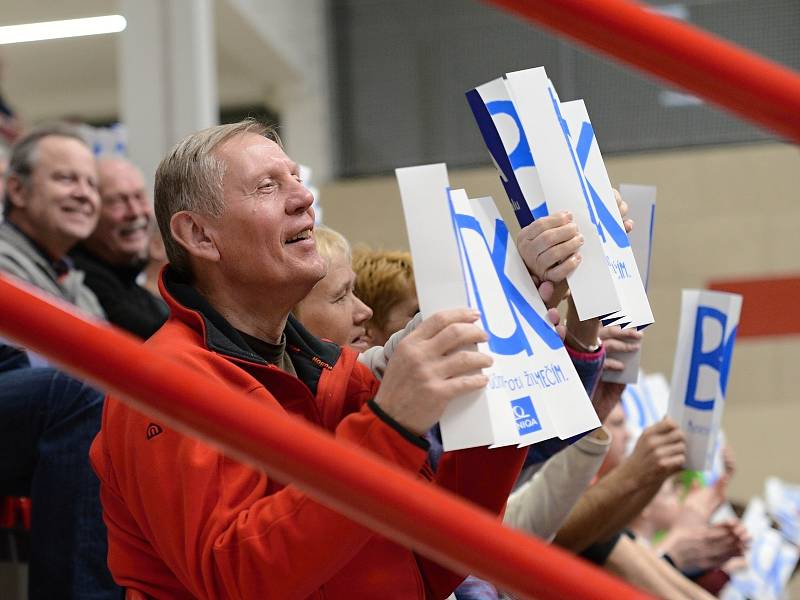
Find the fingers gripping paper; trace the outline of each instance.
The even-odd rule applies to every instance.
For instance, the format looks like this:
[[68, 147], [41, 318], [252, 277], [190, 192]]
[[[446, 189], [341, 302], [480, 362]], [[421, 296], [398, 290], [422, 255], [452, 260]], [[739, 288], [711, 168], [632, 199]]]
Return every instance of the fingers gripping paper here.
[[451, 401], [440, 422], [444, 446], [448, 450], [484, 445], [530, 444], [554, 437], [565, 438], [598, 426], [597, 417], [561, 340], [548, 320], [546, 310], [491, 198], [469, 200], [464, 190], [449, 190], [444, 164], [397, 170], [415, 269], [416, 284], [424, 317], [444, 308], [471, 306], [481, 311], [481, 324], [489, 339], [478, 348], [494, 357], [494, 365], [484, 371], [491, 381], [485, 390]]
[[720, 427], [730, 366], [742, 302], [742, 296], [735, 294], [696, 290], [683, 290], [680, 324], [671, 384], [668, 415], [681, 426], [687, 441], [687, 470], [709, 470], [717, 437]]

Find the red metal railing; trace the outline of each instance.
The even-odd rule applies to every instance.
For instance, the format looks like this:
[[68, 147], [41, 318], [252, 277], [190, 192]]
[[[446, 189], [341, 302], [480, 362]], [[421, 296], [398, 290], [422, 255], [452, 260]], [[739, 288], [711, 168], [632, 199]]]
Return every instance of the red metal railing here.
[[113, 327], [89, 322], [0, 276], [0, 333], [44, 355], [70, 371], [181, 430], [204, 439], [222, 449], [227, 454], [262, 468], [278, 479], [296, 484], [322, 503], [381, 534], [456, 571], [476, 574], [523, 598], [555, 599], [582, 598], [618, 600], [649, 598], [644, 594], [565, 552], [503, 526], [487, 512], [447, 492], [429, 485], [374, 456], [341, 441], [300, 419], [277, 412], [182, 365], [158, 356], [131, 336]]
[[[204, 438], [227, 452], [300, 486], [317, 499], [360, 523], [457, 571], [479, 575], [524, 598], [642, 598], [647, 596], [564, 552], [501, 526], [487, 513], [454, 496], [423, 483], [371, 455], [340, 442], [297, 418], [278, 414], [182, 366], [155, 356], [130, 336], [106, 326], [89, 323], [0, 277], [0, 332], [37, 351], [149, 413], [159, 416], [171, 425]], [[800, 141], [800, 77], [791, 71], [690, 26], [643, 10], [641, 5], [625, 0], [491, 0], [491, 1], [664, 80], [684, 88], [795, 141]]]
[[654, 13], [639, 3], [628, 0], [486, 0], [492, 3], [651, 75], [689, 91], [796, 142], [800, 142], [800, 75], [786, 68], [683, 22]]

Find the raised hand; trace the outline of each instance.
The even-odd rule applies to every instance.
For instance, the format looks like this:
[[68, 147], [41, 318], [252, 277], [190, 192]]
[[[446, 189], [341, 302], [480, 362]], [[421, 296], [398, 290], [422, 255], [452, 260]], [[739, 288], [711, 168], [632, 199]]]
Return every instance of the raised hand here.
[[477, 390], [487, 385], [488, 379], [480, 370], [492, 365], [492, 358], [476, 350], [475, 344], [487, 341], [487, 334], [475, 324], [480, 314], [472, 309], [463, 308], [442, 311], [425, 320], [399, 344], [388, 365], [375, 401], [386, 413], [411, 432], [421, 435], [437, 422], [448, 403], [456, 396]]

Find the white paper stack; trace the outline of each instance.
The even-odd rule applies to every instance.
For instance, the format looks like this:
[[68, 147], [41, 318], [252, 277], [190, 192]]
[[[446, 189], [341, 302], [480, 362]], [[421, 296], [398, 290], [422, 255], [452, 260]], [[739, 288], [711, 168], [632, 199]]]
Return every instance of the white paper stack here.
[[778, 524], [783, 535], [795, 544], [800, 546], [800, 486], [787, 483], [776, 477], [768, 477], [765, 483], [765, 494], [769, 513]]
[[583, 320], [594, 317], [612, 318], [620, 324], [643, 327], [653, 322], [649, 306], [600, 154], [589, 123], [588, 130], [582, 126], [589, 116], [572, 126], [566, 113], [572, 114], [576, 110], [562, 104], [543, 67], [512, 73], [467, 92], [467, 98], [521, 226], [526, 226], [535, 218], [561, 211], [571, 212], [585, 240], [580, 252], [584, 259], [568, 280], [579, 317]]
[[742, 302], [742, 296], [735, 294], [697, 290], [683, 290], [680, 324], [670, 389], [669, 416], [679, 424], [687, 440], [687, 469], [705, 471], [711, 468], [714, 449], [722, 418], [726, 388]]
[[566, 438], [599, 426], [596, 414], [558, 334], [547, 318], [547, 311], [491, 197], [471, 201], [463, 190], [450, 190], [445, 166], [441, 164], [398, 169], [397, 173], [415, 268], [415, 279], [423, 318], [441, 309], [470, 306], [481, 311], [481, 324], [490, 339], [478, 348], [494, 357], [494, 365], [484, 371], [491, 381], [486, 389], [454, 400], [448, 406], [440, 422], [445, 450], [487, 445], [525, 445], [555, 437]]
[[780, 600], [785, 597], [785, 588], [800, 555], [796, 546], [785, 539], [780, 532], [770, 526], [770, 521], [763, 501], [759, 498], [752, 498], [742, 518], [742, 523], [752, 538], [752, 542], [745, 555], [746, 568], [733, 574], [732, 578], [718, 596], [723, 600], [743, 600], [747, 599], [770, 600]]
[[[629, 207], [627, 218], [634, 220], [634, 228], [628, 235], [635, 260], [646, 292], [649, 283], [652, 252], [656, 199], [656, 188], [652, 186], [627, 184], [620, 184], [620, 193]], [[641, 347], [635, 352], [609, 352], [608, 357], [622, 362], [624, 366], [623, 371], [613, 371], [605, 370], [603, 374], [603, 381], [632, 384], [636, 382], [641, 362]]]

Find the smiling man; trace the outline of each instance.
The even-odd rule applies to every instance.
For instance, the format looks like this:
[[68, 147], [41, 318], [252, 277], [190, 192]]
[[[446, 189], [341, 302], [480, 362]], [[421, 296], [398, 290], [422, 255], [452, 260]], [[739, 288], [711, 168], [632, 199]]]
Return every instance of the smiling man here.
[[0, 225], [0, 269], [74, 305], [95, 316], [104, 317], [104, 313], [94, 294], [83, 282], [84, 274], [72, 268], [72, 263], [66, 256], [69, 250], [92, 233], [99, 218], [99, 198], [97, 190], [97, 172], [93, 155], [78, 131], [67, 124], [57, 123], [31, 131], [17, 142], [13, 149], [7, 172], [4, 207], [5, 222]]
[[144, 339], [148, 338], [163, 324], [168, 314], [166, 304], [137, 283], [137, 278], [146, 265], [153, 215], [143, 176], [136, 166], [123, 158], [108, 158], [98, 161], [99, 191], [101, 202], [99, 221], [93, 233], [70, 253], [77, 266], [86, 273], [86, 283], [97, 296], [110, 322]]
[[[32, 501], [31, 546], [28, 596], [33, 600], [56, 598], [119, 599], [120, 591], [112, 582], [106, 563], [106, 533], [99, 502], [99, 481], [92, 471], [87, 458], [89, 446], [100, 427], [103, 394], [50, 367], [42, 366], [43, 358], [0, 342], [0, 432], [0, 495], [29, 495]], [[34, 130], [19, 140], [12, 149], [6, 181], [4, 212], [6, 220], [0, 224], [0, 270], [80, 308], [96, 317], [105, 317], [102, 308], [66, 254], [76, 243], [90, 235], [98, 220], [99, 204], [95, 158], [77, 130], [65, 124], [55, 124]]]
[[[476, 351], [460, 350], [487, 338], [474, 324], [479, 316], [469, 308], [441, 312], [426, 320], [400, 343], [380, 383], [357, 359], [357, 351], [315, 338], [289, 313], [326, 274], [326, 264], [315, 248], [313, 197], [301, 183], [297, 164], [287, 157], [271, 131], [251, 120], [201, 131], [182, 140], [161, 163], [156, 174], [155, 209], [170, 263], [162, 275], [161, 290], [172, 311], [168, 322], [145, 343], [156, 353], [187, 365], [278, 412], [291, 413], [329, 431], [336, 438], [465, 497], [499, 515], [526, 453], [514, 447], [445, 453], [434, 476], [426, 462], [428, 445], [422, 435], [438, 420], [450, 399], [488, 384], [481, 371], [492, 359]], [[102, 428], [91, 449], [92, 462], [101, 480], [101, 496], [109, 529], [109, 565], [116, 580], [134, 597], [162, 598], [345, 599], [372, 598], [445, 599], [463, 579], [318, 503], [298, 488], [240, 462], [133, 409], [112, 396], [107, 398]]]

